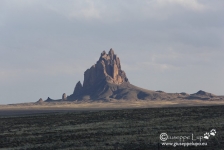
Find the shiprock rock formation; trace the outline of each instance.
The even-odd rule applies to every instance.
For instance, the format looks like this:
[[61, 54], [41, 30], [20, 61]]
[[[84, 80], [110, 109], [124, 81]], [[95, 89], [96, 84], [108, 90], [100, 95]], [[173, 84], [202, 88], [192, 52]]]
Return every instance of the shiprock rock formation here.
[[[119, 100], [123, 99], [126, 100], [162, 100], [191, 99], [199, 99], [204, 100], [211, 99], [215, 97], [215, 95], [201, 91], [190, 95], [186, 93], [168, 93], [161, 91], [153, 91], [140, 88], [131, 84], [128, 79], [125, 72], [121, 68], [121, 63], [119, 57], [115, 54], [113, 49], [109, 50], [108, 54], [104, 51], [102, 52], [98, 61], [92, 66], [84, 72], [84, 79], [83, 86], [80, 81], [75, 85], [74, 91], [71, 95], [66, 97], [65, 92], [62, 96], [62, 99], [59, 99], [59, 101], [80, 101], [98, 100], [109, 101], [114, 99]], [[47, 102], [54, 101], [48, 97]]]
[[91, 67], [91, 68], [86, 70], [84, 74], [84, 79], [83, 88], [87, 88], [96, 84], [102, 80], [106, 80], [109, 83], [111, 83], [119, 85], [123, 83], [124, 82], [128, 82], [128, 80], [124, 71], [122, 69], [121, 71], [121, 66], [119, 58], [115, 53], [114, 55], [114, 50], [112, 49], [111, 48], [109, 52], [107, 55], [105, 51], [102, 52], [100, 57], [96, 64]]
[[84, 79], [83, 86], [80, 81], [76, 84], [73, 94], [67, 97], [69, 101], [70, 100], [83, 100], [81, 99], [89, 100], [104, 99], [115, 98], [118, 96], [115, 96], [116, 91], [122, 87], [128, 87], [129, 83], [128, 79], [125, 73], [121, 68], [120, 60], [118, 56], [115, 54], [113, 49], [110, 49], [110, 50], [108, 54], [104, 51], [102, 52], [100, 57], [96, 64], [91, 67], [91, 68], [86, 70], [84, 73]]
[[125, 72], [121, 69], [121, 65], [119, 57], [115, 54], [113, 49], [109, 50], [108, 54], [104, 51], [102, 52], [98, 61], [91, 68], [86, 70], [84, 74], [84, 79], [83, 86], [80, 81], [76, 84], [73, 94], [67, 97], [67, 100], [101, 100], [108, 101], [114, 99], [138, 100], [142, 100], [163, 99], [167, 97], [165, 92], [161, 93], [153, 91], [146, 90], [135, 86], [131, 84], [130, 83], [127, 77]]

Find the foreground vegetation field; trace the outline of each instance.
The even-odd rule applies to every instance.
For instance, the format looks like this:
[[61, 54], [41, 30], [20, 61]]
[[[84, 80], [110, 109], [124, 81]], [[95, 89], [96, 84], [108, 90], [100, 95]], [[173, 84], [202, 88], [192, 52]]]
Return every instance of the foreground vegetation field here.
[[[198, 107], [152, 108], [135, 109], [95, 111], [58, 113], [52, 113], [27, 116], [10, 116], [0, 118], [0, 149], [44, 149], [48, 150], [53, 149], [95, 149], [99, 150], [104, 149], [183, 149], [224, 149], [224, 106], [202, 106]], [[207, 140], [203, 141], [207, 142], [207, 146], [190, 147], [176, 146], [161, 146], [160, 133], [166, 133], [170, 135], [204, 135], [205, 132], [208, 132], [212, 129], [216, 129], [216, 135]]]

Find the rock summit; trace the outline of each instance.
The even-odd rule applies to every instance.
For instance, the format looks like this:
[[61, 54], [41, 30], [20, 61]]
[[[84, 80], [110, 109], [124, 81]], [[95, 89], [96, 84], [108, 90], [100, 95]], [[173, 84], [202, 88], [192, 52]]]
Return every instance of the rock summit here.
[[102, 52], [98, 61], [92, 66], [84, 72], [84, 79], [83, 86], [80, 81], [76, 84], [73, 94], [69, 96], [68, 97], [69, 100], [84, 99], [100, 99], [105, 98], [105, 96], [101, 96], [108, 92], [112, 94], [113, 93], [109, 87], [107, 86], [112, 85], [117, 86], [121, 86], [125, 84], [129, 84], [129, 82], [125, 72], [121, 69], [121, 65], [119, 57], [115, 54], [113, 49], [111, 48], [108, 53], [108, 54], [104, 51]]

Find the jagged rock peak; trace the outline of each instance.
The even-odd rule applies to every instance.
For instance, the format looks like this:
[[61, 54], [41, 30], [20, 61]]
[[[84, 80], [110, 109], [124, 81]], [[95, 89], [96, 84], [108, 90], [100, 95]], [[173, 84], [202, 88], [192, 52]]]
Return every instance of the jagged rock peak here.
[[101, 54], [101, 57], [106, 55], [105, 49]]
[[128, 78], [127, 78], [125, 73], [121, 68], [120, 60], [114, 52], [115, 51], [111, 48], [108, 54], [104, 51], [102, 52], [100, 57], [96, 64], [91, 67], [91, 68], [86, 70], [84, 74], [84, 79], [83, 88], [87, 88], [95, 84], [100, 82], [102, 80], [106, 79], [107, 82], [115, 84], [120, 84], [124, 82], [128, 82]]
[[114, 55], [114, 50], [111, 48], [108, 54], [110, 55]]

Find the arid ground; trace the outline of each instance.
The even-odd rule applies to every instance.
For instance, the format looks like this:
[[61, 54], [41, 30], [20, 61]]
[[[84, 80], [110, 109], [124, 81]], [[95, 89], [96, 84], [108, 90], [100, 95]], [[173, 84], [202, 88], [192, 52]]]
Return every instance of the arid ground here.
[[175, 99], [173, 100], [137, 100], [139, 101], [133, 100], [112, 100], [108, 102], [102, 101], [68, 101], [50, 102], [32, 103], [34, 102], [28, 103], [11, 104], [7, 105], [0, 105], [0, 116], [5, 115], [11, 115], [16, 111], [15, 115], [19, 115], [16, 113], [24, 114], [22, 113], [29, 114], [43, 112], [50, 112], [68, 110], [80, 111], [81, 110], [102, 110], [115, 109], [136, 108], [149, 108], [170, 107], [180, 107], [201, 106], [222, 105], [224, 105], [224, 100], [181, 100]]
[[[28, 115], [28, 113], [16, 115], [17, 114], [6, 115], [6, 112], [10, 112], [10, 109], [1, 110], [0, 125], [0, 149], [67, 149], [149, 149], [224, 149], [224, 105], [210, 106], [175, 107], [173, 104], [173, 107], [153, 108], [135, 108], [111, 110], [86, 110], [70, 109], [70, 111], [62, 110], [53, 110], [41, 109], [44, 113], [38, 112]], [[184, 146], [165, 146], [160, 139], [160, 133], [166, 133], [175, 136], [190, 136], [194, 135], [194, 139], [198, 136], [202, 136], [212, 129], [216, 129], [216, 134], [208, 139], [202, 139], [202, 142], [206, 142], [207, 146]], [[14, 111], [18, 113], [19, 109]], [[174, 140], [175, 142], [179, 142], [178, 140]], [[197, 140], [193, 142], [200, 142]], [[172, 140], [168, 141], [173, 142]]]

